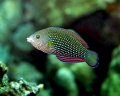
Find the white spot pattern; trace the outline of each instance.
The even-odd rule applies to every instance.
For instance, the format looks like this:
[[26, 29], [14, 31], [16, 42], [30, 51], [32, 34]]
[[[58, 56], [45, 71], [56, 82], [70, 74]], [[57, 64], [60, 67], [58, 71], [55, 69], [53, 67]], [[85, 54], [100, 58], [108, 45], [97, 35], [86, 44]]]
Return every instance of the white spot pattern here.
[[54, 47], [56, 51], [55, 52], [57, 53], [52, 53], [58, 55], [63, 55], [75, 57], [86, 58], [87, 54], [88, 54], [88, 50], [80, 43], [82, 42], [80, 42], [75, 38], [74, 37], [69, 35], [69, 34], [66, 33], [61, 31], [61, 30], [58, 29], [58, 30], [49, 29], [49, 34], [48, 32], [50, 40], [52, 40]]

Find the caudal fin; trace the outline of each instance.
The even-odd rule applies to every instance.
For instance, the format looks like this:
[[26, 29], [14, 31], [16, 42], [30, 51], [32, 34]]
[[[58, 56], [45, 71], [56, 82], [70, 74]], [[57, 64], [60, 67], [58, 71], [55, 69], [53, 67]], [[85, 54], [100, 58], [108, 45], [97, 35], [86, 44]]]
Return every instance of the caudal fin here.
[[97, 53], [89, 50], [89, 53], [86, 59], [86, 63], [90, 66], [93, 67], [97, 67], [99, 63], [98, 62], [98, 57]]

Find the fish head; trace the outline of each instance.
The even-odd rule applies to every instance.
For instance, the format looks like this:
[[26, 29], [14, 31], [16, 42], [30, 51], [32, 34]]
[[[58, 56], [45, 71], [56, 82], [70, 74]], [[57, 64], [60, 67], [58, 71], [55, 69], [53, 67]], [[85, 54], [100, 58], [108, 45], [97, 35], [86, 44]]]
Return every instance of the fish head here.
[[44, 33], [44, 32], [39, 31], [37, 32], [36, 32], [27, 38], [27, 41], [31, 43], [34, 47], [40, 50], [47, 44], [48, 44], [49, 40], [49, 37], [45, 34]]

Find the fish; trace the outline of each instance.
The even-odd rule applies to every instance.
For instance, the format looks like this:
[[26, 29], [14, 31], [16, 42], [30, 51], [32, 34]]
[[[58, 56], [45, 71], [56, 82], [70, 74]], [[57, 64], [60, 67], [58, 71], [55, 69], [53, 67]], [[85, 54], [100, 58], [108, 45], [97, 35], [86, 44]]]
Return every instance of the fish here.
[[68, 30], [63, 28], [55, 27], [47, 27], [49, 28], [42, 29], [34, 33], [27, 38], [27, 41], [32, 44], [35, 48], [49, 54], [57, 55], [55, 56], [61, 61], [67, 63], [72, 63], [85, 62], [91, 67], [95, 67], [93, 68], [97, 67], [99, 63], [98, 62], [98, 54], [96, 52], [89, 50], [89, 48], [86, 42], [84, 41], [80, 35], [79, 35], [74, 31]]

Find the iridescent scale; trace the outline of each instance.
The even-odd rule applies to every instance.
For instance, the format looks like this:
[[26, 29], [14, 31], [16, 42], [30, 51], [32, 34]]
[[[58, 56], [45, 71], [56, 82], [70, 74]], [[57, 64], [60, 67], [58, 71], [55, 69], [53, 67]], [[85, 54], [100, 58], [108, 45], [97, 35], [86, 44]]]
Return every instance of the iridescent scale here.
[[49, 37], [51, 41], [52, 39], [53, 45], [56, 51], [54, 51], [56, 52], [52, 54], [61, 55], [73, 57], [87, 58], [86, 57], [88, 53], [88, 50], [80, 43], [82, 42], [80, 42], [75, 38], [73, 36], [69, 36], [71, 35], [64, 33], [66, 32], [61, 31], [61, 29], [56, 31], [51, 29], [50, 28], [48, 35], [49, 33]]

